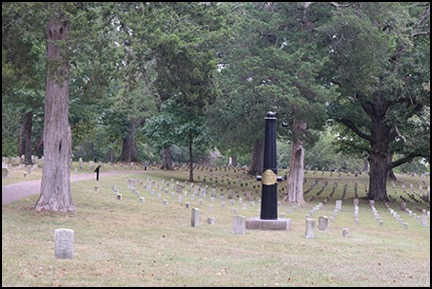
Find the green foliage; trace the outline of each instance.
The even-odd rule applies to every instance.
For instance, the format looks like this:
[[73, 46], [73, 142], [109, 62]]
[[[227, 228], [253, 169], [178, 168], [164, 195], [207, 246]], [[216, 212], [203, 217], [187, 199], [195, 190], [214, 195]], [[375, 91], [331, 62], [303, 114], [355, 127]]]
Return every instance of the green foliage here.
[[[324, 104], [335, 95], [334, 87], [325, 85], [322, 80], [322, 69], [329, 59], [325, 51], [316, 40], [314, 31], [308, 24], [319, 26], [329, 14], [329, 10], [318, 5], [306, 11], [298, 8], [298, 3], [281, 3], [246, 3], [233, 12], [238, 22], [234, 36], [225, 46], [222, 57], [224, 68], [220, 70], [218, 83], [222, 91], [222, 95], [208, 111], [208, 125], [220, 141], [221, 150], [235, 149], [238, 151], [250, 149], [255, 139], [263, 136], [262, 120], [268, 111], [276, 111], [278, 118], [290, 125], [295, 117], [307, 122], [309, 128], [321, 129], [325, 123], [326, 115]], [[303, 21], [305, 16], [307, 21]]]
[[[307, 169], [312, 170], [316, 169], [330, 171], [330, 170], [345, 171], [361, 171], [363, 164], [363, 159], [358, 156], [351, 156], [344, 154], [338, 150], [340, 148], [335, 143], [337, 138], [335, 132], [328, 127], [323, 131], [318, 132], [319, 138], [310, 145], [306, 146], [304, 164]], [[278, 167], [284, 169], [289, 168], [291, 155], [291, 143], [283, 141], [278, 141], [277, 146], [278, 153], [277, 156]]]
[[425, 88], [430, 78], [430, 54], [429, 37], [415, 37], [412, 31], [418, 29], [418, 16], [424, 7], [410, 3], [396, 3], [373, 2], [369, 3], [358, 3], [347, 9], [335, 10], [331, 21], [318, 29], [326, 36], [332, 64], [328, 66], [328, 78], [338, 89], [339, 97], [329, 104], [329, 109], [332, 119], [344, 124], [347, 128], [341, 129], [340, 138], [342, 151], [353, 154], [368, 153], [372, 142], [369, 138], [375, 138], [377, 123], [383, 123], [389, 131], [387, 141], [391, 146], [391, 153], [407, 156], [410, 161], [409, 156], [419, 156], [429, 159], [430, 153], [430, 127], [427, 117], [430, 106], [430, 94]]
[[173, 98], [164, 102], [161, 109], [160, 113], [148, 120], [145, 125], [144, 129], [148, 137], [150, 137], [155, 147], [159, 150], [165, 149], [175, 144], [181, 146], [189, 146], [192, 137], [194, 146], [200, 148], [204, 148], [210, 143], [210, 139], [205, 134], [202, 124], [202, 119], [197, 116], [191, 117], [192, 113], [189, 112], [188, 108], [180, 102], [176, 102]]
[[[225, 156], [238, 155], [240, 164], [248, 164], [253, 141], [263, 136], [265, 115], [270, 110], [277, 112], [278, 124], [280, 165], [288, 165], [290, 150], [286, 144], [292, 139], [291, 124], [295, 116], [308, 123], [305, 165], [322, 168], [342, 166], [341, 154], [353, 156], [355, 165], [369, 153], [369, 143], [349, 128], [337, 122], [348, 118], [362, 134], [369, 134], [372, 123], [364, 107], [379, 100], [391, 103], [382, 121], [399, 132], [390, 140], [392, 153], [398, 156], [409, 155], [414, 152], [430, 161], [430, 38], [421, 33], [429, 29], [430, 21], [426, 13], [430, 3], [374, 2], [358, 2], [337, 9], [329, 3], [313, 2], [306, 9], [305, 2], [69, 2], [60, 5], [72, 27], [70, 39], [67, 43], [71, 67], [69, 117], [72, 130], [75, 157], [106, 159], [113, 153], [117, 156], [121, 153], [122, 138], [129, 135], [131, 122], [145, 123], [145, 127], [137, 126], [137, 151], [141, 159], [158, 159], [158, 150], [172, 146], [187, 149], [192, 138], [196, 156], [210, 147], [217, 147]], [[33, 111], [33, 143], [39, 142], [43, 130], [43, 104], [46, 62], [44, 33], [47, 21], [52, 13], [53, 3], [37, 2], [3, 2], [2, 10], [2, 155], [17, 155], [18, 132], [25, 112]], [[318, 133], [327, 124], [328, 114], [337, 134], [333, 137]], [[340, 147], [334, 152], [331, 143], [336, 138]], [[185, 159], [183, 151], [178, 158]]]

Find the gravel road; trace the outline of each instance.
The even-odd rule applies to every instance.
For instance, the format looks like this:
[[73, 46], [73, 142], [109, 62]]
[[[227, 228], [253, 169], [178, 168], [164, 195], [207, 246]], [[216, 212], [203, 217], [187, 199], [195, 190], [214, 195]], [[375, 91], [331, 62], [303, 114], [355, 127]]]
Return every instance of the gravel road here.
[[[40, 194], [41, 180], [33, 180], [31, 181], [25, 181], [17, 183], [6, 185], [2, 185], [2, 205], [9, 204], [11, 202], [16, 201], [34, 194]], [[95, 173], [89, 174], [75, 174], [71, 175], [71, 182], [87, 180], [95, 179]], [[106, 177], [118, 174], [129, 173], [134, 173], [130, 171], [126, 172], [124, 171], [122, 172], [104, 172], [99, 174], [100, 178]]]

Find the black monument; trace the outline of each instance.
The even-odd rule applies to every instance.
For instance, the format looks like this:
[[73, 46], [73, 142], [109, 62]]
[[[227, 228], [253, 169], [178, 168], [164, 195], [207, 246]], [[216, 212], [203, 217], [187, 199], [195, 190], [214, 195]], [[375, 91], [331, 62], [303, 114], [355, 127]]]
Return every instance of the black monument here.
[[282, 177], [277, 176], [276, 142], [276, 120], [275, 113], [270, 111], [265, 118], [265, 132], [264, 153], [263, 172], [261, 176], [257, 176], [257, 180], [262, 181], [262, 188], [261, 205], [260, 218], [254, 217], [247, 219], [245, 225], [246, 229], [277, 230], [290, 230], [291, 218], [284, 218], [278, 219], [278, 205], [277, 182], [282, 181]]
[[282, 177], [277, 176], [276, 142], [276, 118], [274, 112], [268, 112], [265, 118], [265, 134], [264, 151], [263, 172], [262, 176], [257, 176], [257, 180], [262, 181], [261, 211], [260, 218], [267, 220], [277, 220], [277, 208], [278, 204], [277, 197], [277, 182], [282, 180]]
[[99, 171], [101, 167], [101, 165], [98, 165], [94, 171], [96, 174], [96, 179], [98, 182], [99, 178]]

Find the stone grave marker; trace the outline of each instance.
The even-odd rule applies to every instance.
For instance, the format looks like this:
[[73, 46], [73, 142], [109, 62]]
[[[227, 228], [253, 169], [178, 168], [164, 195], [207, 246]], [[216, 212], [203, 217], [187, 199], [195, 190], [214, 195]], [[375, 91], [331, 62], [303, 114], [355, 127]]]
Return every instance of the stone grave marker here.
[[56, 258], [59, 259], [72, 259], [74, 248], [74, 231], [70, 229], [60, 228], [55, 230], [54, 234], [55, 242], [55, 246], [54, 253]]
[[191, 222], [191, 226], [194, 227], [198, 226], [199, 222], [199, 208], [192, 208]]
[[6, 168], [2, 168], [2, 178], [4, 178], [8, 176], [8, 169]]
[[355, 198], [354, 201], [354, 205], [355, 207], [359, 205], [359, 199]]
[[213, 225], [215, 220], [215, 218], [213, 217], [208, 217], [207, 219], [207, 223], [211, 225]]
[[233, 234], [245, 234], [246, 227], [245, 216], [239, 215], [238, 215], [234, 217], [233, 230], [232, 229]]
[[313, 219], [306, 219], [306, 229], [305, 236], [307, 239], [311, 239], [315, 237], [315, 220]]
[[349, 229], [347, 228], [343, 228], [342, 232], [342, 236], [345, 237], [347, 237], [349, 232]]
[[337, 210], [341, 210], [342, 206], [342, 200], [336, 200], [335, 210], [336, 209]]
[[325, 231], [327, 230], [328, 226], [328, 217], [326, 216], [320, 216], [319, 219], [318, 225], [318, 229]]

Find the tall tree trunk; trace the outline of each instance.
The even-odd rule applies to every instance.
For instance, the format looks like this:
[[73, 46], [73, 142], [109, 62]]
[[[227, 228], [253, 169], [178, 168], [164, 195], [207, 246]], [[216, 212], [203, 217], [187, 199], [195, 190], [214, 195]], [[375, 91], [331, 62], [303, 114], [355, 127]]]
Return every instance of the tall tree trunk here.
[[370, 113], [372, 122], [369, 158], [368, 158], [370, 165], [369, 191], [367, 195], [368, 199], [378, 201], [388, 201], [389, 199], [387, 195], [386, 185], [388, 174], [389, 166], [391, 158], [390, 146], [389, 141], [390, 129], [383, 120], [386, 114], [386, 107], [379, 103], [375, 106], [374, 113]]
[[298, 119], [294, 119], [293, 130], [293, 139], [291, 155], [289, 174], [287, 184], [287, 189], [285, 194], [284, 201], [295, 202], [301, 204], [305, 203], [303, 195], [304, 171], [304, 157], [303, 138], [306, 131], [307, 125], [306, 123]]
[[110, 149], [109, 158], [111, 163], [115, 162], [114, 161], [114, 152], [112, 148]]
[[249, 168], [248, 174], [253, 175], [261, 175], [263, 170], [264, 152], [264, 139], [256, 139], [253, 148], [251, 164]]
[[167, 149], [163, 149], [161, 153], [162, 153], [162, 163], [160, 168], [166, 170], [172, 170], [173, 168], [171, 152], [171, 149], [169, 148], [165, 148]]
[[237, 157], [236, 155], [232, 155], [230, 158], [229, 165], [235, 167], [237, 166]]
[[68, 106], [69, 88], [70, 66], [64, 54], [65, 50], [63, 45], [67, 42], [69, 31], [69, 23], [63, 19], [63, 13], [58, 13], [61, 15], [55, 15], [48, 24], [46, 33], [47, 47], [47, 65], [44, 126], [44, 162], [42, 179], [41, 184], [41, 193], [35, 205], [34, 209], [38, 211], [45, 210], [54, 211], [71, 212], [75, 212], [70, 186], [71, 133], [68, 117]]
[[122, 148], [122, 152], [119, 158], [119, 161], [130, 162], [139, 162], [139, 160], [137, 156], [136, 143], [136, 131], [138, 122], [134, 120], [133, 120], [129, 122], [129, 128], [130, 134], [122, 138], [123, 143]]
[[192, 148], [193, 143], [192, 132], [189, 132], [189, 180], [190, 182], [194, 182], [193, 173], [193, 146]]
[[22, 123], [20, 127], [19, 133], [18, 144], [18, 156], [20, 157], [23, 155], [25, 155], [25, 123]]
[[25, 114], [24, 134], [25, 146], [25, 165], [32, 165], [32, 157], [31, 159], [32, 153], [32, 134], [33, 116], [33, 112], [31, 111]]
[[[368, 199], [372, 200], [381, 201], [388, 201], [386, 189], [387, 173], [387, 160], [386, 156], [379, 153], [371, 153], [369, 157], [370, 167], [370, 173], [369, 180], [370, 178], [369, 186], [369, 190], [367, 195]], [[374, 146], [370, 147], [373, 151]]]
[[[166, 63], [167, 49], [163, 44], [158, 46], [155, 50], [156, 70], [158, 74], [158, 80], [156, 83], [156, 87], [160, 98], [156, 105], [158, 113], [160, 112], [162, 103], [170, 98], [170, 93], [165, 83], [166, 79], [164, 76], [169, 72], [169, 68]], [[166, 170], [172, 170], [173, 166], [171, 153], [171, 149], [169, 147], [163, 149], [161, 153], [161, 163], [160, 168]]]

